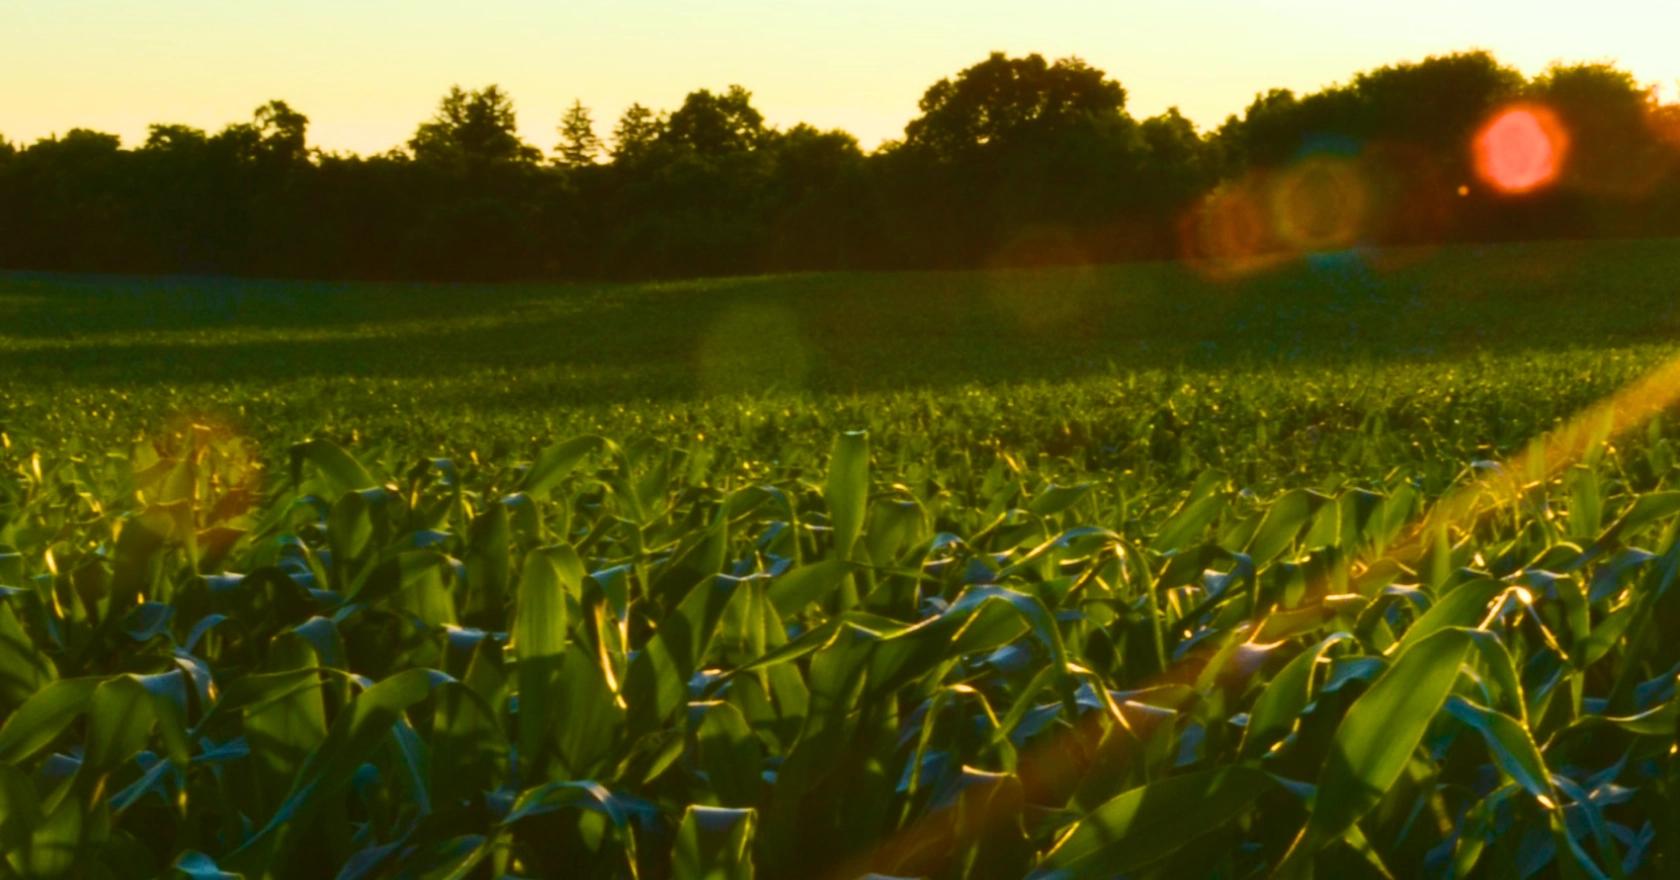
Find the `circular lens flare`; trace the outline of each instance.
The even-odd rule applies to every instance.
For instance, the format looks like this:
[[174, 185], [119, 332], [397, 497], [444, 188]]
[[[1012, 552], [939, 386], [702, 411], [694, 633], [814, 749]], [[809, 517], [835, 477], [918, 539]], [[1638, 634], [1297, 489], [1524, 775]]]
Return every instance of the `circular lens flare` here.
[[1347, 159], [1330, 156], [1315, 156], [1301, 162], [1284, 172], [1274, 183], [1270, 197], [1274, 227], [1285, 243], [1300, 251], [1319, 251], [1340, 249], [1354, 244], [1366, 223], [1367, 189], [1354, 163]]
[[1510, 195], [1533, 192], [1554, 182], [1561, 171], [1569, 148], [1569, 139], [1563, 124], [1551, 110], [1537, 105], [1519, 105], [1502, 110], [1480, 129], [1473, 142], [1474, 163], [1478, 177], [1495, 189]]
[[1186, 257], [1224, 261], [1239, 261], [1256, 256], [1265, 249], [1266, 229], [1265, 216], [1247, 186], [1240, 184], [1219, 187], [1208, 195], [1186, 219], [1183, 225]]

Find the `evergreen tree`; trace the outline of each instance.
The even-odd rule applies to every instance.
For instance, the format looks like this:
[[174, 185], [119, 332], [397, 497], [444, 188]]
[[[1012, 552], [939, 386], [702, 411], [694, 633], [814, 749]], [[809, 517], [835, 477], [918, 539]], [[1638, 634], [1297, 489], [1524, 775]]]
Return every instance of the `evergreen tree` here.
[[634, 102], [622, 115], [614, 131], [612, 155], [615, 162], [633, 161], [645, 155], [658, 138], [664, 124], [649, 108]]
[[560, 164], [569, 167], [581, 167], [594, 164], [603, 149], [602, 140], [596, 135], [591, 113], [578, 99], [562, 116], [558, 130], [562, 139], [555, 149]]

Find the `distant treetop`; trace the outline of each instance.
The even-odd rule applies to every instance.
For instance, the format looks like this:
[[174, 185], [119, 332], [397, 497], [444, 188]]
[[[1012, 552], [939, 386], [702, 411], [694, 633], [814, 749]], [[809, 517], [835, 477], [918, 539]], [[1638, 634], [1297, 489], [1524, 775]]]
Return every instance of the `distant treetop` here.
[[927, 90], [919, 104], [922, 114], [907, 125], [905, 143], [950, 158], [985, 146], [1053, 135], [1094, 123], [1121, 121], [1127, 96], [1123, 86], [1078, 58], [1063, 58], [1049, 65], [1042, 56], [1034, 53], [1018, 59], [994, 52], [989, 58], [960, 72], [955, 79], [942, 79]]
[[420, 125], [408, 144], [417, 160], [474, 165], [535, 162], [541, 159], [541, 151], [525, 142], [517, 135], [516, 117], [511, 98], [495, 84], [470, 92], [453, 85], [441, 101], [432, 119]]

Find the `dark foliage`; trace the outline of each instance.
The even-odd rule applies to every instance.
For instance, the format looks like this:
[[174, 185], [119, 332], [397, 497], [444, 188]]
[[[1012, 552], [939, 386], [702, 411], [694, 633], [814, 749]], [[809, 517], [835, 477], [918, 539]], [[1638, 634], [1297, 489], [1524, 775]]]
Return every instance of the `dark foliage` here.
[[[1273, 89], [1212, 132], [1201, 133], [1175, 109], [1141, 121], [1128, 114], [1124, 87], [1081, 60], [994, 55], [928, 88], [902, 139], [866, 154], [846, 132], [768, 127], [745, 89], [697, 90], [669, 114], [634, 104], [603, 141], [587, 108], [576, 102], [560, 121], [553, 161], [517, 135], [513, 102], [500, 88], [452, 89], [402, 149], [368, 157], [309, 149], [306, 117], [277, 100], [215, 134], [180, 125], [154, 125], [144, 144], [125, 150], [115, 136], [79, 129], [22, 147], [0, 139], [0, 267], [17, 269], [399, 279], [654, 277], [803, 270], [1060, 264], [1171, 257], [1226, 257], [1371, 244], [1528, 238], [1665, 235], [1680, 232], [1680, 106], [1662, 105], [1626, 73], [1608, 65], [1559, 66], [1530, 81], [1485, 53], [1465, 53], [1376, 69], [1310, 96]], [[1469, 147], [1478, 129], [1501, 108], [1526, 101], [1555, 113], [1570, 138], [1568, 159], [1555, 185], [1519, 196], [1497, 193], [1476, 179]], [[1226, 216], [1234, 195], [1258, 221]]]

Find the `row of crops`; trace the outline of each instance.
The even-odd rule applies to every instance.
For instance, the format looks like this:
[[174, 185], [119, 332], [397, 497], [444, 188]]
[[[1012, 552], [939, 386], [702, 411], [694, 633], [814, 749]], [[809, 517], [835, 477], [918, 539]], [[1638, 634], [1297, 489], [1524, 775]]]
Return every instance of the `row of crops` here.
[[1256, 496], [1231, 475], [1209, 469], [1164, 500], [1094, 471], [1069, 481], [1065, 464], [1007, 452], [897, 458], [860, 433], [839, 434], [827, 456], [749, 464], [713, 456], [705, 444], [624, 444], [584, 435], [525, 458], [383, 458], [311, 439], [270, 470], [236, 438], [199, 426], [103, 455], [45, 456], [9, 442], [0, 458], [0, 874], [23, 877], [845, 877], [1382, 876], [1671, 877], [1680, 848], [1676, 623], [1680, 623], [1680, 500], [1673, 443], [1656, 424], [1635, 442], [1586, 437], [1580, 460], [1469, 465], [1443, 503], [1402, 477]]

